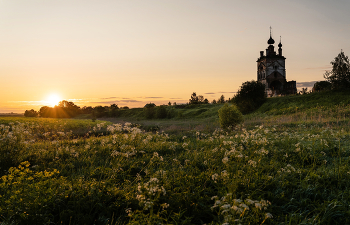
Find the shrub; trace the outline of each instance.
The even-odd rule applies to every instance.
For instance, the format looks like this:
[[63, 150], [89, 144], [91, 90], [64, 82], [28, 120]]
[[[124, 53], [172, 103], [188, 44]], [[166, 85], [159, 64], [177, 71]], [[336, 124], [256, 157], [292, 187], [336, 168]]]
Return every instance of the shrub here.
[[26, 110], [24, 114], [25, 117], [37, 117], [38, 116], [38, 112], [32, 109], [30, 110]]
[[259, 108], [266, 100], [265, 86], [263, 83], [256, 81], [248, 81], [243, 83], [240, 89], [237, 93], [233, 99], [233, 101], [237, 106], [240, 111], [244, 114], [251, 112]]
[[161, 119], [163, 119], [167, 117], [167, 107], [164, 105], [159, 105], [161, 106], [157, 107], [156, 114], [156, 118]]
[[240, 123], [243, 122], [243, 116], [241, 112], [239, 111], [235, 105], [229, 105], [227, 102], [223, 107], [218, 110], [219, 119], [220, 125], [223, 129], [228, 129], [229, 127], [233, 128], [234, 127]]
[[153, 103], [149, 103], [145, 105], [143, 111], [144, 111], [144, 115], [147, 119], [151, 119], [154, 118], [156, 111], [155, 107], [157, 106]]
[[315, 83], [313, 87], [313, 91], [323, 91], [330, 90], [332, 85], [331, 84], [330, 82], [326, 81], [319, 81]]

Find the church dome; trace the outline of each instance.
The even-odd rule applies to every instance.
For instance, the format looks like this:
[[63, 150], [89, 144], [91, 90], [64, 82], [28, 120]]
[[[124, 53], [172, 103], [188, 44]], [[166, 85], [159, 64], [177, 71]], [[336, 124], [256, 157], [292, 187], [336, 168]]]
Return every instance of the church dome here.
[[283, 47], [282, 46], [281, 41], [278, 45], [279, 48]]
[[271, 35], [270, 38], [267, 43], [270, 45], [274, 44], [275, 43], [274, 39], [272, 39]]

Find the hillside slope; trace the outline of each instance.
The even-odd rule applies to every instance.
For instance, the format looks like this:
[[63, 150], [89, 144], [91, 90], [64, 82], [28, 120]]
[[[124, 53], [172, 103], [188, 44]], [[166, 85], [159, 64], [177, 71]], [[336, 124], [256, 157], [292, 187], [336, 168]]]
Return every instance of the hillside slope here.
[[272, 98], [268, 98], [266, 102], [257, 110], [253, 113], [263, 113], [269, 115], [273, 115], [288, 114], [295, 113], [299, 111], [330, 109], [341, 106], [350, 105], [350, 91], [336, 92], [326, 91], [328, 92], [309, 93], [311, 94], [289, 96]]

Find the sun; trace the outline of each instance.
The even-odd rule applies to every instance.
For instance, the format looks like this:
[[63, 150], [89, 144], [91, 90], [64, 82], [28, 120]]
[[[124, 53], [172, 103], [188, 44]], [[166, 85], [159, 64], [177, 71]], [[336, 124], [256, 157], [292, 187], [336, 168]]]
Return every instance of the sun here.
[[58, 105], [58, 104], [61, 100], [61, 99], [57, 94], [53, 94], [49, 96], [48, 95], [47, 101], [46, 101], [48, 105], [52, 107], [56, 105]]

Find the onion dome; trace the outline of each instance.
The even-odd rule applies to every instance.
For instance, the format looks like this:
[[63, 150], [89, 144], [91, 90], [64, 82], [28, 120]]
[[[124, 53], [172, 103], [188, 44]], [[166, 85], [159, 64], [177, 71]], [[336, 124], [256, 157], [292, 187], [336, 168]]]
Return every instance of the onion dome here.
[[267, 43], [270, 45], [274, 44], [275, 43], [274, 39], [272, 39], [271, 35], [270, 38]]
[[282, 47], [281, 40], [281, 35], [280, 37], [280, 44], [279, 42], [278, 46], [280, 49]]

